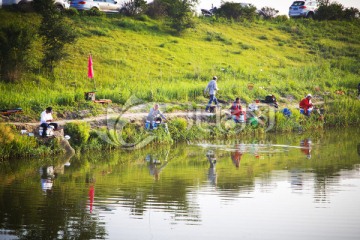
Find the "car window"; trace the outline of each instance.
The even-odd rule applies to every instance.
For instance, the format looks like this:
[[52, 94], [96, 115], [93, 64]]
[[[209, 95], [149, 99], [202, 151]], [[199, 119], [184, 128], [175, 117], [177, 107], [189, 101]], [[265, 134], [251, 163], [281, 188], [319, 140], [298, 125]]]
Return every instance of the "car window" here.
[[306, 3], [303, 1], [297, 1], [293, 2], [292, 6], [302, 6]]
[[113, 3], [114, 5], [114, 0], [104, 0], [109, 3]]

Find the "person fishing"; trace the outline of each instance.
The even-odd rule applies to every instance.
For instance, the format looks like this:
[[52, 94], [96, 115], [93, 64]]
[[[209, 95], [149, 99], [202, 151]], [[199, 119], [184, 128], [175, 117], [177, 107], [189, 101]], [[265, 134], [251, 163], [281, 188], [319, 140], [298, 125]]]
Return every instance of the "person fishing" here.
[[58, 127], [58, 124], [53, 122], [52, 111], [52, 107], [47, 107], [46, 110], [41, 113], [40, 126], [41, 127], [43, 128], [42, 137], [46, 137], [47, 136], [46, 132], [49, 127], [52, 126], [53, 126], [56, 131]]
[[159, 104], [155, 104], [153, 108], [151, 108], [146, 120], [150, 123], [150, 129], [153, 129], [154, 125], [154, 122], [162, 122], [162, 119], [167, 120], [165, 116], [163, 114], [159, 109]]
[[204, 95], [205, 94], [208, 92], [210, 96], [209, 97], [209, 101], [206, 107], [205, 111], [208, 112], [209, 112], [210, 107], [213, 101], [218, 107], [218, 101], [215, 95], [216, 95], [216, 91], [218, 91], [219, 90], [217, 86], [217, 78], [215, 75], [213, 78], [208, 84], [204, 91]]
[[240, 98], [235, 98], [237, 99], [233, 102], [231, 107], [230, 110], [232, 118], [233, 119], [235, 123], [239, 123], [244, 122], [244, 118], [241, 119], [241, 115], [243, 115], [242, 108], [240, 104]]
[[313, 105], [311, 99], [312, 99], [312, 95], [310, 94], [308, 94], [305, 98], [300, 101], [299, 106], [301, 110], [300, 109], [301, 113], [302, 113], [307, 116], [310, 116], [311, 112], [313, 109]]

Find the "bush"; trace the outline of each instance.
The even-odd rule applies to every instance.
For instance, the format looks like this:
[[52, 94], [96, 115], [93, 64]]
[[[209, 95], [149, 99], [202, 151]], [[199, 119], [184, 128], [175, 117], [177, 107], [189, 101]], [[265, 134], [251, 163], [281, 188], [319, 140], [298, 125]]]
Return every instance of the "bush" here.
[[125, 2], [122, 7], [121, 12], [122, 13], [128, 16], [135, 16], [140, 14], [146, 11], [147, 7], [146, 1], [142, 0], [130, 0], [126, 2]]
[[[180, 32], [188, 28], [194, 27], [193, 14], [193, 8], [197, 2], [197, 0], [157, 0], [152, 3], [149, 7], [148, 15], [155, 15], [155, 17], [168, 17], [171, 27], [178, 32]], [[154, 8], [159, 7], [159, 10]]]
[[70, 16], [78, 16], [79, 14], [78, 10], [74, 8], [70, 8], [68, 9], [64, 9], [63, 12], [65, 15]]
[[266, 19], [270, 19], [275, 17], [279, 12], [280, 11], [270, 7], [264, 7], [262, 8], [261, 9], [261, 13], [264, 17]]
[[342, 4], [338, 3], [335, 2], [328, 5], [321, 5], [318, 9], [315, 15], [315, 18], [319, 20], [339, 20], [343, 19], [343, 10], [344, 8]]
[[106, 15], [102, 12], [98, 10], [100, 9], [94, 8], [92, 8], [92, 9], [84, 11], [84, 14], [87, 16], [96, 16], [98, 17]]
[[20, 79], [22, 75], [29, 67], [31, 60], [30, 56], [31, 54], [31, 46], [36, 38], [35, 30], [30, 26], [24, 26], [15, 24], [0, 28], [0, 71], [1, 79], [6, 82], [14, 82]]
[[224, 2], [220, 7], [217, 12], [217, 13], [220, 17], [224, 17], [228, 19], [240, 20], [241, 19], [253, 20], [255, 18], [256, 14], [256, 7], [252, 6], [253, 5], [245, 6], [244, 6], [240, 3], [228, 2]]
[[81, 146], [87, 143], [88, 140], [90, 136], [90, 125], [86, 122], [72, 122], [70, 123], [66, 123], [64, 127], [65, 134], [69, 135], [71, 137], [70, 142], [72, 144], [76, 146]]
[[187, 127], [187, 123], [186, 119], [182, 118], [175, 118], [170, 122], [168, 127], [172, 137], [175, 141], [184, 140], [186, 140]]
[[288, 16], [286, 15], [278, 15], [280, 16], [276, 16], [274, 19], [275, 22], [279, 23], [288, 21]]
[[147, 15], [152, 18], [159, 18], [167, 16], [166, 5], [160, 0], [154, 0], [153, 2], [149, 3], [147, 7], [146, 14]]

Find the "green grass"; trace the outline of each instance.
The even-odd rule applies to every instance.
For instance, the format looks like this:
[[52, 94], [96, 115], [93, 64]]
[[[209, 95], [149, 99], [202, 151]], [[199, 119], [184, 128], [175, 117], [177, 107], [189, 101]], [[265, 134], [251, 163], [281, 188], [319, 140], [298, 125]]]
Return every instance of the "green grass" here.
[[[248, 102], [271, 93], [284, 98], [291, 94], [297, 102], [308, 92], [314, 92], [314, 87], [319, 87], [318, 95], [340, 89], [347, 91], [355, 89], [359, 81], [360, 67], [360, 22], [321, 22], [305, 20], [271, 21], [259, 21], [242, 23], [226, 22], [198, 18], [195, 29], [189, 29], [179, 36], [174, 35], [162, 20], [153, 20], [146, 17], [135, 19], [113, 15], [100, 17], [72, 16], [68, 20], [80, 37], [75, 44], [67, 46], [68, 57], [60, 62], [55, 69], [55, 79], [44, 74], [39, 66], [41, 44], [40, 39], [34, 46], [33, 65], [38, 67], [34, 71], [27, 73], [21, 82], [13, 84], [0, 83], [0, 108], [22, 107], [27, 115], [37, 118], [41, 110], [51, 104], [58, 113], [70, 110], [86, 109], [90, 106], [83, 101], [83, 93], [94, 89], [93, 82], [87, 78], [87, 58], [89, 53], [93, 55], [95, 78], [98, 98], [109, 98], [116, 104], [123, 104], [132, 95], [146, 101], [169, 102], [173, 101], [206, 103], [202, 92], [210, 78], [216, 74], [219, 78], [219, 98], [226, 100], [232, 99], [238, 96]], [[15, 21], [20, 14], [0, 11], [0, 18], [6, 22]], [[39, 25], [39, 17], [35, 14], [22, 14], [20, 18]], [[254, 83], [254, 89], [250, 91], [246, 88], [248, 83]], [[338, 99], [336, 95], [332, 94], [332, 99]]]

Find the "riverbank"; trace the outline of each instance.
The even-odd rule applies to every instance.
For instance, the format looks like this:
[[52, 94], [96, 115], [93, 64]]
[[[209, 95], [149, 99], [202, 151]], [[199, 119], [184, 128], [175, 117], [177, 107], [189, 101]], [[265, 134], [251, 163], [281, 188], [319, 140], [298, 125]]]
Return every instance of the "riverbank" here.
[[[320, 132], [329, 128], [341, 128], [360, 125], [360, 101], [345, 100], [328, 103], [320, 106], [325, 112], [323, 116], [315, 114], [309, 117], [300, 114], [298, 108], [290, 107], [291, 116], [285, 116], [282, 112], [284, 105], [276, 109], [265, 104], [260, 104], [256, 112], [247, 112], [248, 122], [240, 124], [235, 124], [230, 115], [228, 109], [223, 109], [213, 113], [206, 113], [200, 110], [196, 111], [165, 113], [168, 119], [166, 128], [160, 127], [155, 130], [149, 131], [144, 128], [144, 121], [146, 106], [133, 108], [138, 112], [134, 113], [130, 108], [128, 113], [118, 113], [112, 112], [106, 115], [78, 120], [66, 120], [58, 121], [65, 134], [71, 136], [70, 143], [77, 151], [112, 149], [118, 148], [131, 149], [138, 149], [148, 145], [156, 145], [207, 140], [236, 140], [255, 136], [260, 137], [275, 134], [287, 134], [307, 132]], [[0, 133], [3, 143], [0, 148], [2, 158], [8, 158], [16, 156], [30, 156], [53, 155], [63, 151], [56, 138], [44, 140], [40, 138], [19, 134], [22, 129], [37, 136], [38, 123], [14, 123], [9, 126], [5, 124], [0, 124]], [[256, 121], [250, 121], [250, 117], [256, 119]]]

